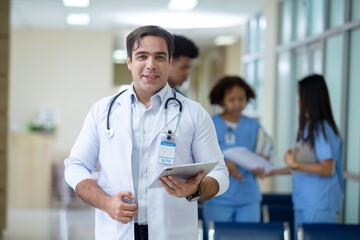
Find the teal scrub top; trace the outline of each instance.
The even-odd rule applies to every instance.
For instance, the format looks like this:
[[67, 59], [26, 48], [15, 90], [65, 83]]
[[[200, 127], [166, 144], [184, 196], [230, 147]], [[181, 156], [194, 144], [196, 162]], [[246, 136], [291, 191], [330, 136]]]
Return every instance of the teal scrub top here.
[[[239, 166], [238, 168], [245, 180], [244, 181], [240, 181], [230, 176], [229, 177], [230, 184], [228, 190], [223, 194], [213, 198], [207, 202], [209, 203], [218, 204], [235, 207], [252, 203], [261, 203], [262, 197], [255, 175], [251, 172]], [[235, 144], [227, 144], [225, 140], [226, 134], [229, 134], [229, 127], [224, 120], [218, 115], [214, 115], [212, 119], [214, 123], [220, 147], [222, 151], [228, 148], [238, 146], [245, 147], [254, 152], [256, 144], [258, 131], [261, 126], [256, 120], [242, 115], [239, 120], [236, 127], [232, 132], [235, 136]], [[224, 158], [226, 162], [228, 159]]]
[[[314, 146], [315, 154], [319, 162], [328, 159], [333, 159], [335, 166], [335, 171], [333, 175], [329, 177], [325, 177], [313, 174], [298, 173], [294, 173], [293, 178], [293, 192], [292, 196], [295, 210], [332, 210], [338, 212], [341, 210], [344, 196], [343, 165], [343, 147], [341, 138], [335, 133], [327, 121], [323, 121], [325, 133], [325, 136], [322, 130], [321, 124], [319, 124], [314, 134], [315, 141]], [[304, 135], [307, 136], [308, 129], [304, 128]]]

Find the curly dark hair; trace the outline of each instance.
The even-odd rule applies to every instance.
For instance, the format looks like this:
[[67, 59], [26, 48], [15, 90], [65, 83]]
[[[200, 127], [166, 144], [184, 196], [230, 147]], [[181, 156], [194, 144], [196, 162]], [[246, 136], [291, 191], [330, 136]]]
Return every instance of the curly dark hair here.
[[238, 76], [226, 76], [222, 78], [221, 78], [213, 88], [211, 91], [209, 96], [211, 104], [217, 104], [222, 106], [225, 94], [226, 91], [230, 89], [234, 86], [239, 86], [245, 90], [246, 94], [247, 102], [251, 99], [255, 99], [256, 95], [254, 91], [249, 84], [245, 83], [247, 82], [242, 78]]
[[198, 49], [194, 43], [190, 40], [183, 36], [175, 35], [173, 35], [174, 39], [174, 43], [175, 49], [173, 56], [174, 60], [175, 59], [181, 56], [185, 56], [190, 58], [192, 59], [197, 57], [198, 55]]

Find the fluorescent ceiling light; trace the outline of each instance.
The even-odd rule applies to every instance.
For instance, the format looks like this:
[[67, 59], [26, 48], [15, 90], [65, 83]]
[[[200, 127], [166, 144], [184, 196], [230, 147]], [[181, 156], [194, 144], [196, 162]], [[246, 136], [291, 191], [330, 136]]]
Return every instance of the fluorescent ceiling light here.
[[220, 46], [229, 45], [234, 44], [237, 40], [238, 39], [234, 36], [228, 35], [229, 36], [223, 35], [219, 36], [214, 40], [215, 45]]
[[189, 12], [174, 12], [162, 11], [152, 12], [126, 11], [118, 14], [116, 21], [120, 23], [133, 25], [137, 26], [148, 25], [156, 25], [171, 29], [183, 29], [206, 28], [218, 28], [236, 26], [243, 24], [247, 20], [247, 15], [209, 13]]
[[117, 49], [119, 50], [115, 50], [112, 55], [114, 62], [119, 63], [126, 63], [127, 61], [127, 51], [125, 50]]
[[191, 10], [197, 5], [198, 1], [199, 0], [170, 0], [169, 5], [168, 3], [168, 8], [171, 10]]
[[72, 25], [88, 25], [90, 22], [90, 18], [89, 14], [83, 13], [79, 14], [71, 14], [67, 15], [67, 16], [66, 20], [67, 24]]
[[88, 7], [89, 5], [89, 0], [62, 0], [64, 6], [69, 7]]

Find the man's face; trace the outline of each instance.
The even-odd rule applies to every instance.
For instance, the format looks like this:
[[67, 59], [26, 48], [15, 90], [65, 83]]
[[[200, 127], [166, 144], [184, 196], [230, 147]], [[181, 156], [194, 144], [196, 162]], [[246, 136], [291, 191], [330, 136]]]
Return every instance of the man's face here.
[[132, 54], [132, 60], [127, 56], [127, 61], [128, 67], [131, 71], [135, 90], [136, 94], [141, 97], [150, 97], [155, 94], [166, 85], [166, 82], [168, 78], [171, 64], [172, 62], [172, 57], [169, 62], [169, 57], [168, 50], [166, 42], [163, 38], [155, 36], [145, 36], [140, 42], [139, 47], [135, 42]]
[[173, 63], [170, 70], [169, 81], [169, 83], [173, 88], [175, 85], [180, 86], [187, 80], [190, 74], [191, 64], [191, 58], [185, 56], [181, 56], [173, 60]]

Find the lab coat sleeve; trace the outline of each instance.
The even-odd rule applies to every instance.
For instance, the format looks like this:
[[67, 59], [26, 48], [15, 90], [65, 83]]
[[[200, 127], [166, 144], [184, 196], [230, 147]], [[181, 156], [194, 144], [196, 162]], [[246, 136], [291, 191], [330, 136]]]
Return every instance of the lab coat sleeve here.
[[80, 133], [71, 151], [69, 158], [65, 159], [64, 163], [65, 165], [65, 179], [68, 184], [75, 190], [77, 184], [83, 180], [93, 178], [91, 174], [93, 172], [96, 170], [96, 164], [98, 160], [99, 150], [99, 139], [97, 131], [97, 112], [98, 104], [94, 104], [94, 105], [87, 115], [84, 124]]
[[219, 190], [216, 196], [220, 195], [226, 191], [229, 185], [229, 173], [224, 161], [224, 157], [219, 146], [215, 129], [213, 122], [210, 116], [200, 104], [197, 104], [197, 108], [195, 119], [195, 131], [192, 146], [193, 155], [196, 162], [219, 161], [217, 165], [208, 175], [216, 180], [219, 184]]

